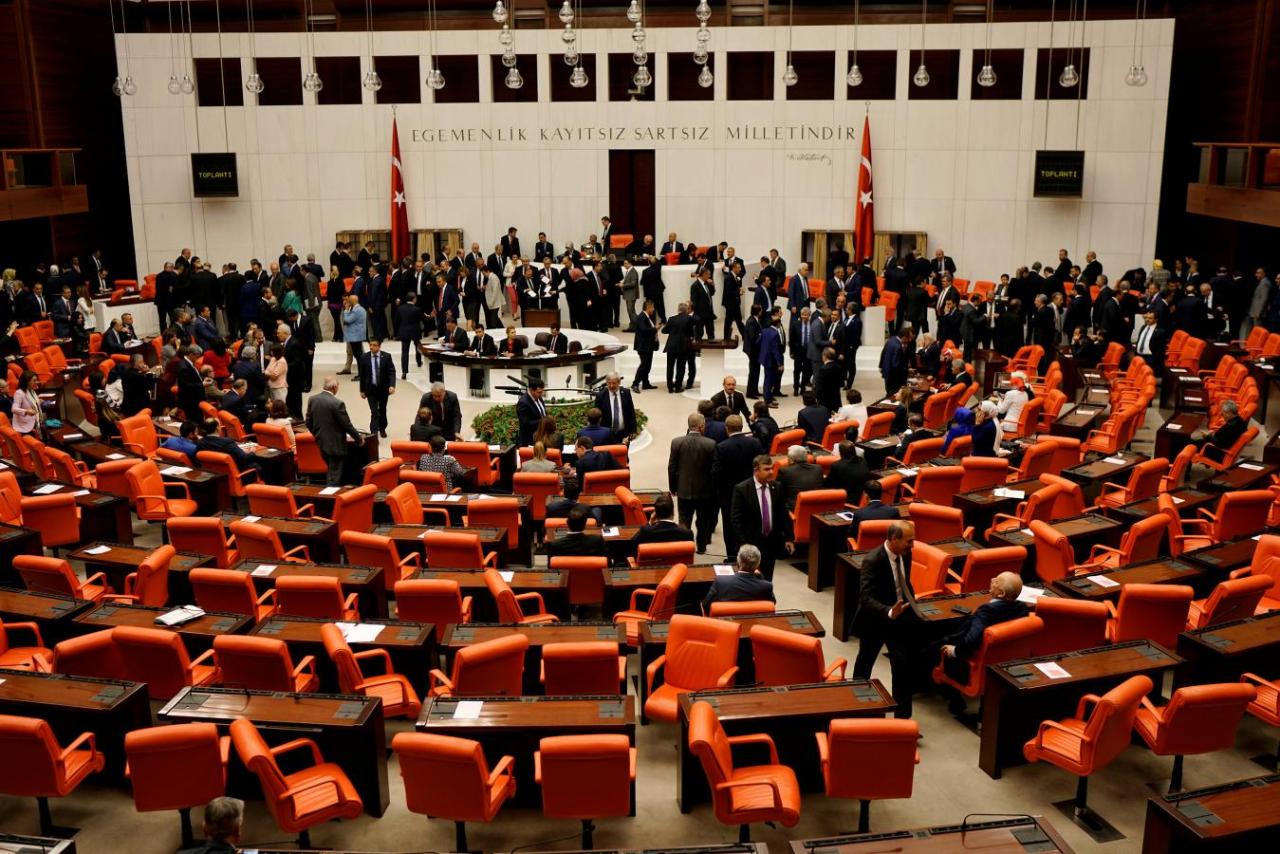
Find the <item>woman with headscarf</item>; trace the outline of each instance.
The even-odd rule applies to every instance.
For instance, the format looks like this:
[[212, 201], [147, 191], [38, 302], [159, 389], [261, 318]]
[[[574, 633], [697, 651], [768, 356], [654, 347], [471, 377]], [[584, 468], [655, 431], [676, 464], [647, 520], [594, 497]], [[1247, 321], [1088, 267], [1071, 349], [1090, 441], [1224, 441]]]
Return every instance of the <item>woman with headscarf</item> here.
[[972, 436], [974, 431], [975, 417], [973, 410], [966, 407], [959, 407], [956, 411], [951, 425], [945, 435], [942, 453], [946, 454], [954, 440], [963, 436]]
[[1003, 419], [1001, 426], [1004, 431], [1012, 433], [1017, 432], [1019, 419], [1023, 408], [1030, 397], [1027, 387], [1027, 375], [1022, 371], [1014, 371], [1011, 376], [1011, 388], [1000, 398], [996, 400], [998, 414]]
[[979, 457], [997, 457], [998, 431], [997, 425], [998, 417], [998, 409], [995, 403], [988, 401], [983, 401], [975, 414], [975, 423], [972, 434], [972, 446], [971, 455]]

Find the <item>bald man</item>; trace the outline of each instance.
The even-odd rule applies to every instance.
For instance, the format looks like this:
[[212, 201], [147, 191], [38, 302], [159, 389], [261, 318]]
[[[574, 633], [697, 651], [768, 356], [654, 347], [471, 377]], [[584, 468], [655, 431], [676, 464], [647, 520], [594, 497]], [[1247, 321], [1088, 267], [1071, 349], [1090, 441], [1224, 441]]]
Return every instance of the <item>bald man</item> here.
[[[992, 579], [990, 587], [991, 599], [965, 618], [956, 631], [942, 640], [941, 653], [942, 665], [948, 676], [958, 682], [967, 684], [969, 677], [968, 660], [981, 646], [985, 629], [990, 626], [1027, 616], [1031, 610], [1027, 604], [1019, 600], [1023, 585], [1020, 577], [1014, 572], [1002, 572]], [[953, 693], [948, 698], [950, 710], [955, 714], [963, 713], [965, 708], [964, 698], [957, 693]]]

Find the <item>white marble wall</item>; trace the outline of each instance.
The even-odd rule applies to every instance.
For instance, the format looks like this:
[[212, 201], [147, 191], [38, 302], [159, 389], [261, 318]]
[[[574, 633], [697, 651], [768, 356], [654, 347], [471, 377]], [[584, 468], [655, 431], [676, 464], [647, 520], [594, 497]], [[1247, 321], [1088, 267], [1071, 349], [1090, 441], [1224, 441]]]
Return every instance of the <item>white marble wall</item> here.
[[[489, 101], [489, 63], [480, 64], [481, 104], [435, 105], [424, 83], [422, 103], [398, 108], [411, 228], [460, 227], [487, 250], [511, 224], [530, 242], [541, 229], [557, 244], [585, 239], [608, 207], [608, 149], [628, 146], [656, 149], [657, 228], [703, 243], [726, 239], [748, 260], [776, 245], [795, 267], [803, 228], [847, 228], [854, 215], [854, 189], [865, 102], [846, 100], [842, 63], [853, 33], [850, 27], [797, 28], [794, 50], [837, 50], [835, 101], [786, 102], [782, 82], [786, 28], [713, 28], [712, 47], [723, 70], [726, 50], [777, 50], [775, 96], [772, 102], [727, 102], [724, 74], [717, 75], [714, 103], [666, 102], [666, 61], [686, 61], [694, 42], [691, 28], [650, 30], [649, 47], [659, 81], [655, 103], [607, 102], [605, 53], [631, 51], [628, 30], [585, 30], [580, 49], [599, 54], [596, 103], [551, 103], [548, 72], [562, 50], [558, 31], [516, 31], [516, 50], [540, 53], [539, 103], [497, 105]], [[943, 246], [969, 278], [992, 278], [1025, 262], [1052, 259], [1063, 245], [1078, 259], [1094, 248], [1110, 272], [1149, 262], [1153, 252], [1166, 120], [1173, 20], [1155, 20], [1141, 30], [1149, 85], [1131, 89], [1122, 80], [1131, 60], [1134, 21], [1089, 22], [1083, 36], [1092, 53], [1087, 101], [1034, 101], [1035, 47], [1049, 45], [1049, 24], [1013, 23], [994, 26], [993, 48], [1026, 48], [1022, 100], [970, 102], [973, 52], [986, 44], [984, 26], [930, 25], [927, 49], [961, 49], [958, 101], [908, 101], [909, 50], [920, 46], [919, 26], [864, 26], [858, 36], [860, 49], [897, 49], [900, 100], [870, 102], [877, 229], [927, 231], [931, 246]], [[390, 107], [377, 105], [368, 91], [361, 106], [318, 106], [308, 92], [299, 107], [196, 108], [193, 96], [170, 96], [165, 87], [171, 70], [170, 41], [166, 35], [129, 35], [127, 60], [140, 92], [122, 102], [138, 268], [154, 270], [185, 246], [214, 261], [275, 257], [285, 242], [325, 259], [339, 230], [388, 227]], [[1083, 200], [1032, 199], [1032, 165], [1036, 148], [1078, 148], [1087, 151]], [[537, 142], [538, 127], [710, 126], [708, 140], [673, 142]], [[242, 194], [231, 200], [192, 200], [190, 193], [190, 151], [238, 151]], [[741, 124], [855, 126], [858, 139], [826, 143], [729, 141], [725, 128]], [[531, 128], [529, 142], [427, 144], [411, 140], [414, 128]], [[436, 50], [449, 54], [500, 52], [495, 31], [442, 33]], [[200, 34], [193, 41], [196, 57], [249, 56], [248, 36]], [[426, 33], [381, 31], [374, 35], [375, 54], [427, 53]], [[315, 37], [318, 55], [360, 55], [368, 66], [364, 36], [326, 32]], [[258, 56], [303, 55], [306, 47], [302, 34], [259, 34], [254, 45]], [[1056, 26], [1054, 47], [1066, 47], [1068, 28]]]

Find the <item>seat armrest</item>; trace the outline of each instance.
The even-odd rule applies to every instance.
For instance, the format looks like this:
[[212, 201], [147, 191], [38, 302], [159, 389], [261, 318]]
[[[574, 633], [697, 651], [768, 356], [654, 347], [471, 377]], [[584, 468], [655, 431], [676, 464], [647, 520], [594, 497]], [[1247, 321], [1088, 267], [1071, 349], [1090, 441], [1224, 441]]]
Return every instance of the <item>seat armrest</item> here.
[[188, 485], [184, 482], [162, 481], [164, 489], [167, 490], [174, 488], [178, 489], [181, 493], [183, 498], [190, 500], [190, 494]]
[[461, 609], [464, 624], [471, 621], [473, 598], [472, 596], [467, 596], [462, 599], [462, 605]]
[[451, 692], [454, 690], [454, 684], [440, 669], [432, 669], [429, 673], [429, 689], [433, 690], [437, 687], [442, 686], [446, 688]]
[[724, 688], [732, 685], [739, 668], [735, 665], [728, 669], [717, 678], [717, 688]]
[[314, 516], [315, 508], [313, 502], [297, 507], [297, 516], [300, 517], [313, 518]]
[[114, 592], [111, 587], [107, 576], [102, 572], [98, 572], [86, 578], [81, 587], [96, 583], [101, 583], [106, 592]]
[[649, 597], [651, 601], [656, 597], [656, 589], [650, 588], [637, 588], [632, 591], [630, 602], [629, 610], [638, 611], [644, 611], [648, 608], [640, 608], [638, 604], [639, 597], [643, 595]]
[[32, 622], [5, 622], [4, 626], [5, 632], [12, 632], [16, 630], [24, 630], [30, 632], [34, 637], [35, 642], [34, 647], [45, 647], [38, 623]]
[[765, 733], [754, 733], [735, 736], [727, 736], [727, 743], [731, 746], [746, 744], [763, 744], [768, 746], [771, 762], [773, 764], [779, 764], [779, 759], [775, 743], [771, 736]]
[[833, 681], [831, 678], [833, 674], [838, 673], [838, 677], [835, 681], [839, 681], [843, 680], [847, 663], [846, 659], [842, 658], [837, 658], [823, 674], [824, 681]]
[[266, 604], [267, 600], [270, 600], [272, 604], [276, 604], [276, 589], [273, 587], [268, 589], [260, 596], [256, 600], [257, 604]]
[[496, 552], [486, 552], [483, 558], [483, 564], [489, 566], [494, 569], [498, 569], [498, 556]]
[[92, 732], [84, 732], [62, 749], [60, 759], [64, 761], [76, 750], [87, 743], [90, 749], [93, 753], [97, 753], [96, 740], [96, 735]]
[[504, 776], [511, 777], [513, 773], [514, 758], [508, 755], [502, 757], [494, 767], [490, 770], [490, 774], [487, 782], [489, 786], [493, 786], [497, 782], [499, 778]]
[[1076, 717], [1083, 720], [1087, 719], [1090, 709], [1102, 699], [1099, 695], [1090, 693], [1084, 695], [1079, 699], [1077, 707]]
[[660, 670], [665, 666], [666, 657], [665, 653], [651, 662], [646, 670], [647, 693], [652, 694], [654, 687], [655, 680]]
[[1040, 726], [1035, 738], [1035, 745], [1042, 748], [1044, 735], [1048, 730], [1058, 730], [1072, 738], [1077, 740], [1081, 740], [1081, 733], [1064, 726], [1053, 720], [1046, 720], [1041, 722]]
[[353, 657], [356, 661], [358, 665], [363, 661], [377, 659], [383, 662], [384, 670], [384, 674], [390, 674], [394, 673], [394, 668], [389, 653], [385, 648], [378, 647], [371, 649], [353, 653]]
[[296, 677], [300, 675], [304, 672], [309, 672], [314, 678], [317, 674], [316, 667], [316, 661], [314, 655], [307, 655], [300, 660], [293, 670], [292, 675]]
[[422, 553], [415, 551], [411, 551], [410, 553], [398, 561], [398, 565], [402, 567], [409, 565], [419, 568], [421, 568], [421, 563]]
[[451, 518], [447, 509], [441, 508], [423, 508], [424, 522], [426, 522], [426, 516], [429, 515], [440, 518], [440, 527], [451, 527]]
[[357, 610], [358, 606], [358, 601], [359, 593], [354, 592], [345, 597], [343, 604], [344, 609], [349, 610]]
[[[286, 551], [283, 554], [284, 559], [290, 562], [312, 562], [307, 545], [299, 545]], [[301, 561], [294, 556], [301, 553], [302, 556]]]
[[545, 605], [543, 598], [539, 592], [529, 592], [521, 594], [514, 595], [517, 605], [521, 605], [521, 612], [526, 613], [521, 602], [537, 602], [537, 609], [534, 614], [539, 615], [546, 614]]
[[197, 657], [189, 662], [190, 669], [193, 670], [197, 666], [209, 659], [214, 657], [214, 650], [211, 648], [206, 650]]
[[307, 738], [299, 738], [278, 746], [268, 748], [273, 757], [278, 757], [286, 753], [303, 748], [309, 749], [313, 760], [313, 765], [320, 765], [324, 761], [317, 744], [314, 740]]

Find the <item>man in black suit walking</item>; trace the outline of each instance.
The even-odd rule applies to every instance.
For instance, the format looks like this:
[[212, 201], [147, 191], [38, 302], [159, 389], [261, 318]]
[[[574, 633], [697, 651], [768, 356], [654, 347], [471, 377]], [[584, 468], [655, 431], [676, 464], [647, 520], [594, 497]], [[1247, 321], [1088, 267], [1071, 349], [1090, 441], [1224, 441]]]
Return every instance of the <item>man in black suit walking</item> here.
[[731, 559], [738, 553], [740, 538], [731, 517], [734, 491], [736, 485], [751, 477], [754, 458], [765, 453], [765, 449], [759, 440], [749, 432], [743, 432], [744, 419], [736, 413], [728, 416], [724, 424], [729, 437], [716, 444], [712, 462], [712, 479], [716, 488], [718, 505], [724, 524], [724, 535], [727, 555]]
[[606, 376], [606, 386], [597, 393], [594, 406], [603, 414], [601, 425], [607, 427], [612, 431], [613, 439], [616, 443], [624, 443], [637, 433], [637, 429], [634, 404], [630, 390], [622, 387], [620, 376], [615, 372]]
[[316, 437], [317, 444], [327, 467], [326, 484], [332, 486], [340, 484], [347, 450], [346, 436], [350, 436], [358, 444], [361, 440], [361, 436], [351, 423], [344, 404], [337, 396], [339, 384], [335, 376], [327, 376], [323, 382], [323, 391], [308, 400], [306, 422], [308, 430]]
[[680, 524], [692, 529], [695, 517], [697, 521], [697, 553], [705, 553], [715, 527], [716, 511], [711, 472], [716, 442], [704, 435], [705, 419], [699, 412], [688, 416], [688, 433], [673, 440], [671, 444], [668, 467], [669, 490], [678, 500]]
[[911, 559], [915, 533], [914, 525], [907, 521], [896, 521], [890, 525], [886, 542], [872, 551], [864, 561], [860, 578], [858, 607], [853, 620], [853, 631], [861, 640], [853, 671], [854, 678], [870, 678], [874, 664], [882, 648], [887, 645], [891, 664], [892, 692], [897, 707], [895, 717], [908, 720], [912, 715], [913, 668], [918, 647], [919, 618], [911, 608], [914, 597], [910, 579]]
[[792, 522], [780, 490], [774, 482], [773, 459], [765, 453], [754, 459], [752, 476], [734, 487], [731, 512], [732, 526], [740, 539], [739, 554], [744, 543], [755, 546], [761, 553], [760, 572], [764, 578], [771, 581], [778, 553], [792, 554], [794, 550]]
[[744, 545], [738, 550], [735, 571], [732, 575], [718, 575], [714, 580], [703, 601], [703, 606], [708, 612], [713, 602], [720, 601], [738, 602], [757, 601], [775, 602], [776, 598], [771, 581], [763, 578], [759, 568], [761, 557], [760, 549], [751, 545]]
[[519, 426], [519, 446], [531, 446], [533, 442], [533, 437], [540, 422], [547, 414], [543, 399], [545, 391], [545, 381], [535, 377], [529, 380], [526, 392], [519, 397], [516, 404], [516, 410]]
[[[695, 317], [690, 314], [690, 305], [683, 301], [678, 308], [679, 313], [666, 322], [662, 331], [669, 336], [663, 349], [667, 356], [667, 388], [670, 393], [677, 393], [692, 386], [696, 377], [696, 364], [692, 352], [692, 341], [696, 336], [697, 326]], [[686, 368], [688, 372], [687, 383], [685, 378]]]
[[657, 349], [657, 337], [658, 331], [655, 319], [655, 307], [652, 300], [645, 300], [641, 314], [636, 317], [634, 324], [634, 346], [640, 361], [639, 367], [633, 378], [632, 391], [639, 392], [643, 389], [652, 389], [657, 388], [649, 382], [653, 354]]
[[382, 438], [386, 438], [388, 397], [395, 393], [396, 377], [394, 361], [390, 355], [381, 351], [381, 341], [376, 338], [369, 340], [369, 351], [361, 355], [359, 362], [360, 397], [368, 400], [371, 413], [370, 432], [380, 434]]

